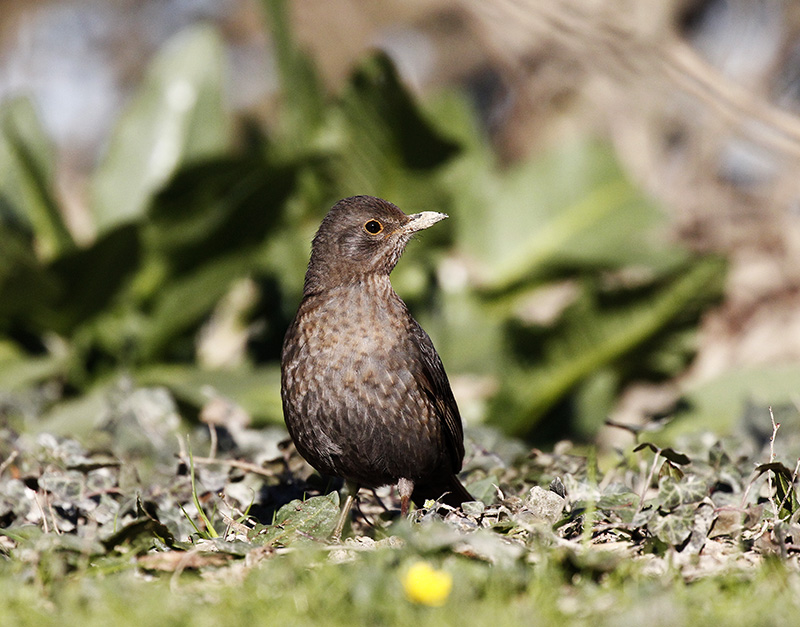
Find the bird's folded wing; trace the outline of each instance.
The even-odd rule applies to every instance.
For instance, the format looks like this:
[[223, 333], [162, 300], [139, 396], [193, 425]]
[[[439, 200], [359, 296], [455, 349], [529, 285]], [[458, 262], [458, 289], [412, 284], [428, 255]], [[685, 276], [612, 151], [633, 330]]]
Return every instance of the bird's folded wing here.
[[416, 381], [429, 400], [437, 416], [442, 423], [445, 442], [450, 457], [453, 472], [458, 473], [461, 468], [465, 452], [463, 441], [463, 428], [459, 411], [441, 360], [426, 332], [412, 318], [411, 336], [419, 352], [421, 367], [413, 370]]

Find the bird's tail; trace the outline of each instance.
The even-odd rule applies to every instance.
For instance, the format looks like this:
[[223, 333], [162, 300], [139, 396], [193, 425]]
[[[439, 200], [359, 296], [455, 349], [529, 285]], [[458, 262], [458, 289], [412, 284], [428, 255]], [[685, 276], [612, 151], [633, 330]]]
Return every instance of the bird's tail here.
[[415, 486], [411, 498], [416, 507], [423, 507], [426, 500], [435, 500], [455, 508], [460, 507], [463, 502], [476, 500], [467, 490], [460, 481], [456, 475], [450, 475], [445, 481], [432, 484]]

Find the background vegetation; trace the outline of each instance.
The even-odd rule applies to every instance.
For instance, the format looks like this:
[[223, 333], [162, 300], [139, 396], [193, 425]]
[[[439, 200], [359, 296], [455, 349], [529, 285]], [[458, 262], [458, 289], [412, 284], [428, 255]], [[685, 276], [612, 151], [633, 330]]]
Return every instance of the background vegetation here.
[[[450, 372], [480, 374], [499, 384], [484, 417], [508, 433], [527, 435], [557, 409], [572, 422], [560, 431], [589, 437], [605, 418], [620, 387], [632, 379], [666, 379], [680, 372], [692, 356], [691, 332], [702, 310], [719, 296], [725, 265], [717, 259], [695, 257], [667, 240], [666, 218], [626, 180], [607, 146], [588, 138], [503, 170], [497, 164], [464, 97], [445, 92], [422, 107], [404, 90], [390, 61], [380, 54], [364, 60], [341, 93], [327, 97], [309, 60], [293, 46], [284, 17], [271, 20], [283, 90], [280, 112], [272, 129], [233, 120], [223, 107], [219, 36], [202, 25], [177, 35], [153, 62], [90, 181], [94, 239], [88, 245], [74, 241], [53, 191], [54, 157], [30, 104], [23, 99], [5, 103], [2, 112], [3, 213], [0, 329], [3, 335], [0, 387], [15, 392], [54, 382], [62, 388], [42, 407], [45, 423], [69, 411], [70, 433], [77, 429], [75, 408], [104, 396], [123, 374], [140, 384], [165, 384], [182, 400], [197, 406], [202, 382], [236, 401], [261, 422], [282, 423], [276, 377], [282, 334], [298, 302], [311, 236], [327, 208], [340, 197], [361, 193], [387, 197], [409, 212], [435, 207], [453, 218], [422, 241], [396, 271], [395, 285], [434, 338]], [[563, 294], [547, 320], [536, 313], [536, 299]], [[233, 336], [227, 346], [213, 344], [226, 330]]]

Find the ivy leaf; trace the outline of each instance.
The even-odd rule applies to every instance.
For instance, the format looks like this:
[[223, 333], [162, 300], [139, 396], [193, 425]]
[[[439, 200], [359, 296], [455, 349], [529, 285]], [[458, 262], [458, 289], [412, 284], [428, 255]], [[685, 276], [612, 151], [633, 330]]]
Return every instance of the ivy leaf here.
[[265, 532], [256, 536], [253, 540], [258, 543], [274, 545], [279, 544], [284, 545], [301, 538], [316, 540], [325, 540], [332, 532], [339, 514], [339, 496], [336, 491], [326, 495], [312, 498], [302, 501], [298, 499], [294, 500], [280, 508], [274, 517], [274, 524], [266, 528]]
[[663, 449], [650, 442], [642, 442], [633, 449], [633, 452], [637, 452], [646, 448], [648, 448], [658, 455], [660, 455], [674, 464], [683, 465], [690, 464], [691, 460], [688, 456], [669, 447]]
[[679, 546], [688, 538], [692, 531], [694, 526], [694, 514], [696, 507], [690, 504], [686, 504], [676, 508], [666, 514], [654, 516], [647, 524], [648, 530], [660, 540], [672, 546]]
[[703, 499], [707, 494], [708, 490], [706, 484], [693, 475], [688, 476], [685, 480], [676, 480], [672, 475], [665, 475], [659, 479], [659, 490], [657, 495], [654, 499], [653, 504], [663, 510], [672, 510], [677, 508], [682, 505], [697, 503]]
[[603, 494], [596, 503], [597, 508], [607, 513], [612, 513], [617, 515], [623, 523], [631, 523], [639, 503], [639, 496], [626, 488], [624, 492], [608, 494]]
[[779, 518], [786, 519], [796, 512], [800, 507], [794, 486], [794, 482], [796, 478], [793, 471], [783, 464], [779, 462], [772, 462], [757, 466], [756, 470], [759, 476], [765, 472], [771, 472], [774, 478], [775, 490], [775, 498], [779, 506]]

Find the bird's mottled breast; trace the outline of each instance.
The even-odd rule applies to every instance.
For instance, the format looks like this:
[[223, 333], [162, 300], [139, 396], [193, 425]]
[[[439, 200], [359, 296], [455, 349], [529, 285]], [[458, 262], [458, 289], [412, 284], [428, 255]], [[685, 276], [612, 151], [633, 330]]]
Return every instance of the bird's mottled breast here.
[[362, 385], [370, 375], [378, 374], [370, 371], [371, 366], [378, 366], [407, 342], [407, 312], [401, 301], [393, 294], [376, 296], [374, 292], [381, 290], [378, 286], [338, 288], [327, 292], [323, 297], [307, 299], [301, 307], [295, 320], [294, 345], [288, 366], [314, 369], [316, 378], [335, 377], [337, 381], [347, 383], [349, 378], [359, 374]]
[[[284, 346], [282, 387], [287, 425], [303, 455], [323, 471], [348, 477], [356, 467], [367, 469], [375, 481], [360, 476], [363, 485], [388, 483], [413, 470], [398, 468], [404, 457], [418, 466], [418, 472], [430, 472], [441, 463], [439, 445], [441, 426], [433, 416], [429, 401], [420, 391], [413, 373], [420, 355], [409, 331], [409, 324], [413, 324], [405, 306], [393, 291], [387, 277], [373, 277], [363, 283], [329, 290], [320, 296], [305, 298]], [[353, 469], [342, 467], [354, 459]], [[386, 429], [386, 420], [395, 427]]]

